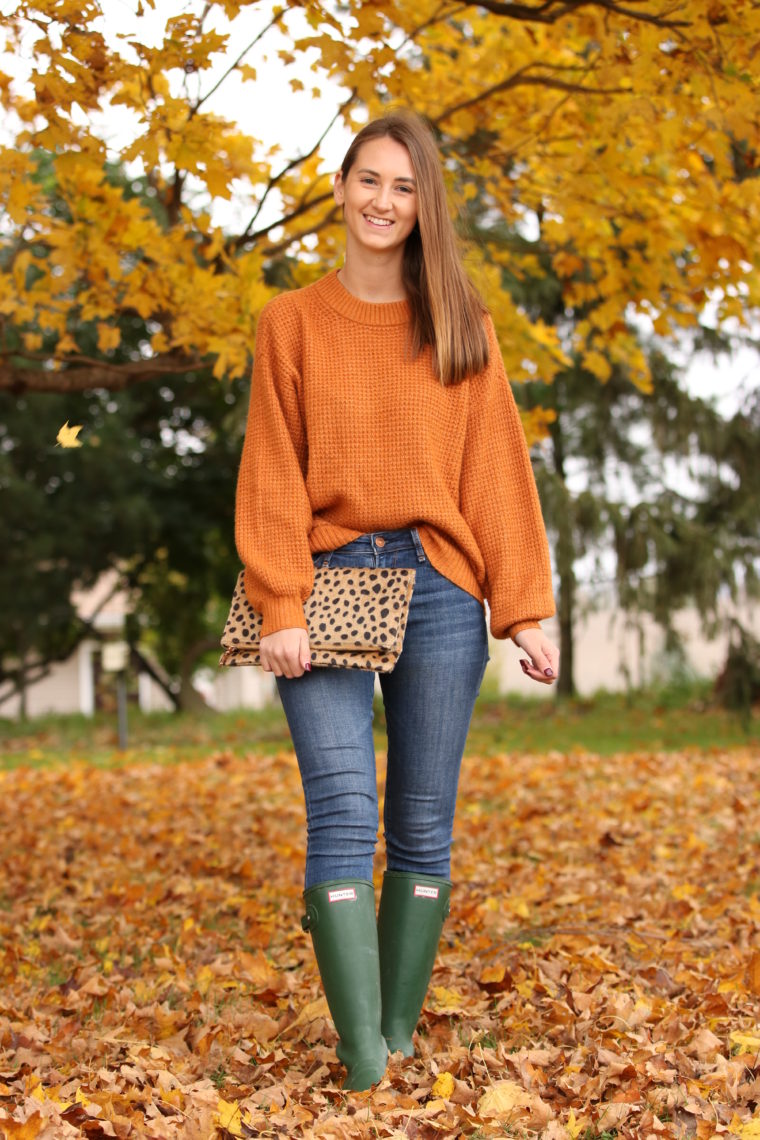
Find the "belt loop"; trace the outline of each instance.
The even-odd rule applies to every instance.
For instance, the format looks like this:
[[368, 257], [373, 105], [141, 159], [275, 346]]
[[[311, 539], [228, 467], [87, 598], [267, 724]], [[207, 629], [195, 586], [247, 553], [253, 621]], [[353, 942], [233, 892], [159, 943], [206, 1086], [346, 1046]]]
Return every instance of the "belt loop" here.
[[414, 543], [416, 549], [418, 562], [426, 562], [426, 557], [417, 528], [411, 528], [411, 533]]

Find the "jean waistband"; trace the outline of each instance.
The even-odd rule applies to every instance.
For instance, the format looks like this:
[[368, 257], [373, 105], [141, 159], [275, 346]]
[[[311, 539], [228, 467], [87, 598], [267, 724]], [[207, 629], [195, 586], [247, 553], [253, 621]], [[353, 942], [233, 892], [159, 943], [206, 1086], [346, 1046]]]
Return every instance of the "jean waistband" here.
[[420, 562], [427, 561], [417, 528], [403, 528], [392, 530], [381, 530], [364, 534], [353, 540], [340, 548], [341, 552], [349, 551], [360, 553], [396, 553], [406, 550], [414, 550]]

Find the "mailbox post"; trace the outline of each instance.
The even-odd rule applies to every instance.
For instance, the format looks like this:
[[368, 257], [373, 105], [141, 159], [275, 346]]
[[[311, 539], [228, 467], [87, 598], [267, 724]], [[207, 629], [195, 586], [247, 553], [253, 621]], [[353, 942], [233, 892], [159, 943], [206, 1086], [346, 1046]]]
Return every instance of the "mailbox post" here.
[[104, 671], [116, 674], [118, 733], [118, 745], [120, 750], [125, 750], [127, 746], [127, 693], [126, 672], [129, 660], [129, 645], [125, 640], [107, 642], [103, 645], [102, 656], [102, 666]]

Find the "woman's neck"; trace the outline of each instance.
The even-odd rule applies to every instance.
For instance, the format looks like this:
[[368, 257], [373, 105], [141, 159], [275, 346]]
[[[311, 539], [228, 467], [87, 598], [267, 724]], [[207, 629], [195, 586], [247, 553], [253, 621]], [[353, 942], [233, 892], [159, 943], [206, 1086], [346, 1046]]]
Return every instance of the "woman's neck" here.
[[341, 283], [348, 291], [361, 300], [378, 303], [395, 302], [407, 299], [402, 275], [403, 251], [394, 252], [389, 256], [369, 259], [356, 254], [347, 249], [344, 264], [337, 274]]

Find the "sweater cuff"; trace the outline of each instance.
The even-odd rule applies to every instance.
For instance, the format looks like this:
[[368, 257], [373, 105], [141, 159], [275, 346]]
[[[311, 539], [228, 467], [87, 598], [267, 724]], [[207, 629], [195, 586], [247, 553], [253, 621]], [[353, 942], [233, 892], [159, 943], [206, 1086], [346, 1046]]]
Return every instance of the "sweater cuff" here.
[[263, 617], [260, 638], [286, 628], [298, 628], [307, 629], [303, 604], [298, 594], [291, 596], [276, 596], [268, 598], [263, 607]]
[[515, 635], [523, 630], [532, 628], [541, 629], [540, 624], [534, 620], [527, 620], [515, 623], [508, 628], [506, 634], [507, 638], [514, 639]]

